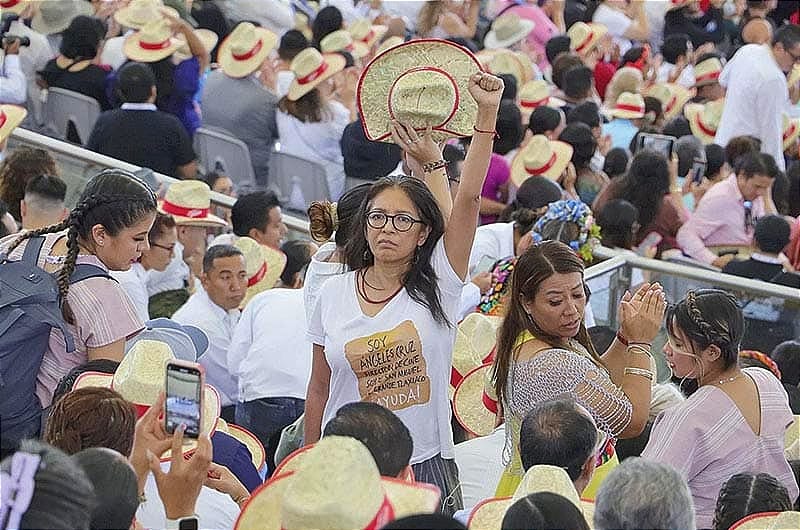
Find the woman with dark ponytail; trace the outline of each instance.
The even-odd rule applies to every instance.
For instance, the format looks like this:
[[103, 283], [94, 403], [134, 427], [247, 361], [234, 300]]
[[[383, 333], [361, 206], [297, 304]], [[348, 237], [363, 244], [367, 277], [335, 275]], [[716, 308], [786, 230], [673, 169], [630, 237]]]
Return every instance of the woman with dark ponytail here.
[[109, 169], [101, 172], [88, 182], [78, 202], [68, 218], [59, 224], [8, 237], [0, 241], [0, 252], [8, 253], [10, 260], [20, 259], [29, 240], [34, 237], [43, 236], [44, 242], [38, 261], [40, 267], [55, 274], [60, 292], [63, 316], [74, 339], [75, 351], [67, 354], [64, 338], [59, 331], [53, 331], [37, 377], [37, 395], [43, 407], [49, 407], [57, 382], [73, 368], [89, 360], [101, 358], [121, 360], [124, 352], [124, 341], [144, 328], [135, 309], [120, 285], [109, 277], [93, 277], [70, 285], [70, 278], [77, 264], [91, 264], [105, 271], [124, 271], [129, 269], [149, 246], [147, 237], [156, 215], [156, 196], [146, 184], [130, 173], [116, 169]]

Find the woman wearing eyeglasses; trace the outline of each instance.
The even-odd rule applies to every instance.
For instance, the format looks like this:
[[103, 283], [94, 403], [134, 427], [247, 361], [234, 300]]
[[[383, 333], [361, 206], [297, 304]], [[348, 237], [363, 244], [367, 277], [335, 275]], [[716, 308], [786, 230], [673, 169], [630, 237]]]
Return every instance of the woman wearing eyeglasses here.
[[137, 315], [142, 322], [150, 320], [148, 309], [147, 270], [164, 271], [172, 260], [173, 252], [177, 239], [177, 230], [175, 222], [171, 215], [157, 213], [154, 223], [148, 234], [149, 248], [143, 250], [139, 261], [132, 264], [129, 270], [120, 272], [112, 270], [111, 275], [117, 280], [132, 302], [136, 310]]
[[[351, 272], [330, 278], [322, 288], [308, 326], [308, 337], [314, 345], [312, 374], [308, 389], [305, 413], [305, 444], [317, 442], [322, 428], [342, 405], [356, 401], [373, 401], [391, 410], [407, 425], [414, 442], [410, 461], [416, 480], [437, 485], [442, 492], [443, 512], [452, 514], [462, 506], [452, 438], [448, 389], [460, 298], [468, 270], [469, 253], [477, 225], [480, 195], [492, 149], [493, 130], [503, 86], [502, 80], [487, 74], [475, 74], [469, 81], [469, 92], [479, 106], [473, 139], [463, 167], [459, 189], [450, 207], [444, 160], [428, 162], [422, 168], [431, 189], [420, 179], [402, 176], [382, 178], [369, 189], [359, 211], [360, 226], [352, 230], [344, 255]], [[396, 129], [396, 140], [406, 151], [411, 144], [430, 142], [429, 132], [420, 135], [412, 129]]]

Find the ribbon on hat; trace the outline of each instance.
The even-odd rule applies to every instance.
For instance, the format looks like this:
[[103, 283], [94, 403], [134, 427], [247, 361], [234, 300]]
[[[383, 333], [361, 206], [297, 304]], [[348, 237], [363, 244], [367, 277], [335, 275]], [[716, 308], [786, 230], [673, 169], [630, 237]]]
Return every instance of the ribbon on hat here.
[[553, 152], [551, 156], [547, 162], [543, 165], [537, 168], [530, 169], [532, 168], [525, 167], [526, 171], [527, 172], [532, 175], [539, 175], [543, 173], [553, 167], [557, 160], [556, 152]]
[[702, 132], [710, 136], [715, 136], [716, 134], [716, 130], [710, 128], [705, 125], [702, 121], [699, 115], [695, 118], [695, 123]]
[[171, 44], [171, 39], [167, 39], [158, 43], [150, 43], [139, 40], [139, 47], [143, 49], [152, 51], [155, 50], [160, 50], [167, 49]]
[[637, 105], [621, 104], [616, 104], [615, 107], [616, 110], [626, 110], [634, 112], [643, 113], [645, 109], [642, 107]]
[[586, 37], [586, 39], [578, 46], [575, 49], [576, 52], [582, 52], [591, 41], [594, 36], [594, 31], [590, 30]]
[[[788, 139], [796, 130], [797, 126], [795, 121], [791, 121], [789, 126], [786, 130], [783, 135], [783, 139], [784, 141]], [[1, 127], [4, 120], [2, 120], [2, 116], [0, 116], [0, 125]]]
[[303, 85], [312, 82], [322, 75], [326, 71], [328, 67], [328, 63], [323, 60], [320, 66], [313, 71], [306, 75], [297, 79], [298, 84]]
[[250, 287], [260, 282], [264, 277], [267, 271], [267, 263], [265, 260], [259, 269], [253, 276], [248, 279], [247, 286]]
[[706, 80], [711, 79], [718, 79], [720, 76], [721, 72], [719, 71], [715, 71], [699, 76], [695, 78], [695, 83]]
[[21, 519], [29, 507], [34, 494], [35, 486], [35, 475], [39, 468], [41, 456], [21, 451], [17, 451], [12, 457], [10, 474], [4, 472], [0, 473], [2, 480], [0, 484], [0, 494], [2, 501], [2, 511], [0, 515], [0, 528], [19, 528]]
[[485, 408], [496, 415], [498, 411], [498, 402], [488, 395], [485, 390], [482, 393], [482, 401]]
[[15, 6], [21, 2], [21, 0], [3, 0], [5, 1], [0, 1], [0, 7], [5, 8], [10, 8]]
[[162, 203], [162, 210], [167, 213], [174, 215], [195, 219], [199, 219], [206, 218], [209, 213], [209, 208], [186, 208], [164, 200]]
[[527, 108], [536, 108], [544, 103], [549, 100], [549, 96], [535, 101], [525, 100], [520, 100], [520, 106]]
[[260, 52], [263, 46], [263, 39], [259, 39], [253, 47], [248, 51], [242, 54], [238, 54], [232, 53], [232, 57], [236, 60], [241, 61], [245, 61], [250, 59]]
[[1, 110], [0, 111], [0, 127], [1, 127], [5, 124], [7, 120], [7, 116], [5, 112]]
[[370, 29], [370, 30], [364, 38], [358, 40], [362, 41], [360, 42], [368, 43], [371, 38], [375, 35], [375, 33], [373, 29]]

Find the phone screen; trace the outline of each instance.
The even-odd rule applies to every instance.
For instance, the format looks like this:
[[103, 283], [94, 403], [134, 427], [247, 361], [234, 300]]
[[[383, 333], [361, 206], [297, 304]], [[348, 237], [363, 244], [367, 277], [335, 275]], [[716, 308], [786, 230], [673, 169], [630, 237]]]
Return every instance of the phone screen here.
[[697, 184], [701, 183], [705, 173], [706, 167], [706, 163], [701, 160], [696, 160], [696, 158], [693, 162], [692, 171], [691, 177], [693, 182]]
[[167, 365], [165, 415], [165, 430], [171, 434], [182, 423], [186, 425], [185, 436], [191, 438], [198, 438], [201, 427], [202, 393], [202, 380], [200, 368], [171, 363]]
[[653, 134], [643, 133], [639, 135], [638, 143], [639, 150], [644, 149], [649, 149], [660, 153], [663, 155], [669, 160], [672, 155], [675, 137]]

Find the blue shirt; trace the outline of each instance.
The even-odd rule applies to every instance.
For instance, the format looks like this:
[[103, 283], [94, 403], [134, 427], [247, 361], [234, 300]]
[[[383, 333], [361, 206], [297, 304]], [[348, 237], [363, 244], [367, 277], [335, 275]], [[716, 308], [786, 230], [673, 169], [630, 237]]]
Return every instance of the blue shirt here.
[[612, 147], [616, 148], [619, 147], [624, 149], [630, 151], [630, 144], [639, 129], [628, 119], [617, 118], [603, 125], [603, 134], [611, 135], [612, 143]]

